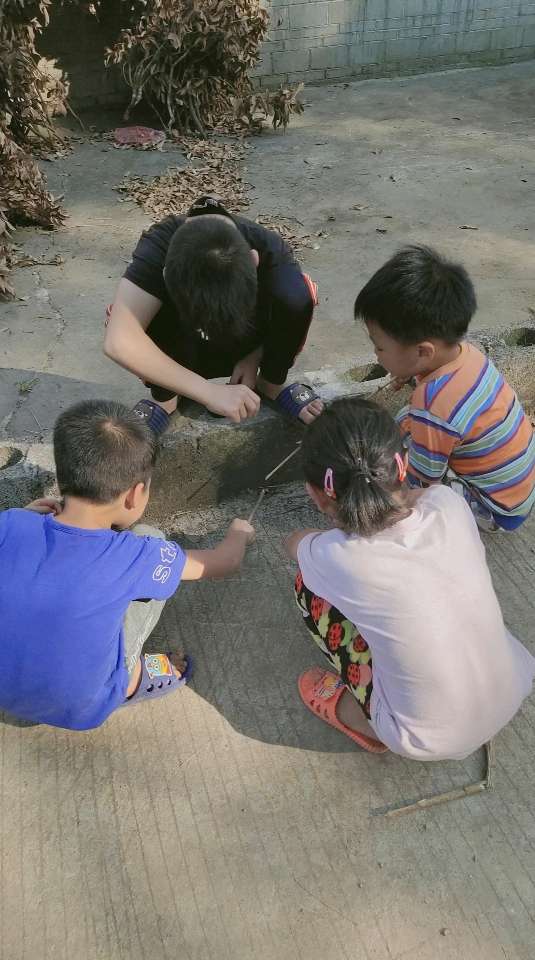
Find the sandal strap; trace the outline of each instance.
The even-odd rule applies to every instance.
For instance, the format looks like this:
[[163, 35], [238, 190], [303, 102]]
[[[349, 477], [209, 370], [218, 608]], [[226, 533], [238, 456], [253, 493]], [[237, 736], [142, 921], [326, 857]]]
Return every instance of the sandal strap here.
[[169, 426], [170, 418], [166, 412], [159, 404], [147, 399], [142, 399], [133, 407], [132, 412], [135, 414], [158, 436], [164, 433]]
[[310, 385], [296, 382], [285, 387], [278, 395], [275, 402], [278, 406], [291, 416], [297, 418], [304, 407], [305, 407], [314, 400], [319, 399], [319, 396]]

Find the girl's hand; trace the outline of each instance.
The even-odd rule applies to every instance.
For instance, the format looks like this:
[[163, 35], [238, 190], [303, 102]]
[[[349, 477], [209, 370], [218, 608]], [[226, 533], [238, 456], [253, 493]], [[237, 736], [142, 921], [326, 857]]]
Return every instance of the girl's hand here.
[[43, 498], [33, 501], [24, 508], [41, 514], [48, 514], [52, 513], [56, 516], [60, 514], [63, 506], [61, 501], [55, 498]]

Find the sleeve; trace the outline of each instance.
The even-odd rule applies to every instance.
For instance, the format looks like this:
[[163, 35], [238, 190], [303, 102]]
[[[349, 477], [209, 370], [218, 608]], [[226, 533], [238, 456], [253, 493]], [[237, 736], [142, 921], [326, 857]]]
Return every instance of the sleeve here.
[[162, 301], [166, 299], [166, 290], [163, 275], [163, 271], [169, 245], [174, 234], [183, 221], [182, 217], [172, 215], [151, 226], [148, 231], [143, 232], [132, 254], [132, 260], [124, 273], [124, 277], [146, 292]]
[[138, 538], [142, 546], [136, 560], [136, 574], [131, 586], [131, 600], [147, 599], [166, 600], [174, 594], [179, 585], [186, 560], [186, 554], [177, 543], [147, 536]]
[[312, 584], [316, 585], [317, 573], [317, 567], [316, 563], [317, 559], [315, 547], [319, 545], [320, 538], [325, 535], [322, 533], [312, 533], [306, 535], [299, 543], [297, 549], [297, 562], [305, 584], [308, 588], [314, 591]]
[[440, 482], [446, 473], [451, 455], [460, 442], [460, 436], [449, 423], [427, 410], [411, 408], [400, 411], [397, 418], [405, 437], [408, 453], [408, 470], [410, 483], [421, 481], [425, 483]]

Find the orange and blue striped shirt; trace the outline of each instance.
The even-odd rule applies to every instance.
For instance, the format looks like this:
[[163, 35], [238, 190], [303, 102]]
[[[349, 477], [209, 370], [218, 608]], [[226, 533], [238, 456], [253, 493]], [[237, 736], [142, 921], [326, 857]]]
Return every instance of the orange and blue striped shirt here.
[[527, 517], [535, 501], [535, 440], [532, 427], [515, 393], [490, 360], [471, 344], [463, 341], [458, 359], [441, 367], [419, 381], [408, 405], [397, 415], [403, 431], [409, 435], [409, 475], [417, 482], [431, 483], [441, 481], [449, 468], [469, 483], [492, 512], [511, 517]]

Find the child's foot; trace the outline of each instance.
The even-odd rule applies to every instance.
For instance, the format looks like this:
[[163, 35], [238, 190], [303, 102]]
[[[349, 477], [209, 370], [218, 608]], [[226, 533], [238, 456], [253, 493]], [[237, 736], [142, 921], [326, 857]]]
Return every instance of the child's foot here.
[[368, 752], [377, 753], [387, 752], [388, 748], [378, 740], [375, 732], [362, 713], [361, 709], [338, 675], [316, 666], [302, 674], [298, 681], [298, 687], [301, 698], [311, 712], [350, 738]]
[[[161, 436], [168, 428], [170, 419], [170, 415], [165, 409], [163, 404], [153, 400], [146, 399], [142, 399], [133, 407], [132, 412], [136, 414], [152, 431], [157, 436]], [[175, 410], [176, 408], [176, 397], [172, 401], [166, 401], [167, 406], [175, 401]]]
[[[306, 424], [310, 424], [322, 413], [324, 406], [320, 398], [315, 395], [312, 390], [304, 385], [298, 385], [311, 392], [311, 399], [296, 413], [291, 412], [291, 414]], [[283, 385], [273, 384], [265, 380], [259, 376], [257, 380], [257, 388], [259, 392], [270, 400], [276, 402], [284, 391], [288, 391], [288, 385]], [[292, 398], [293, 403], [299, 407], [299, 397]], [[286, 409], [286, 405], [281, 406], [282, 409]]]
[[140, 702], [145, 699], [154, 699], [167, 694], [180, 687], [184, 686], [190, 679], [193, 671], [193, 662], [189, 656], [181, 654], [142, 654], [130, 681], [127, 691], [126, 699], [123, 705]]

